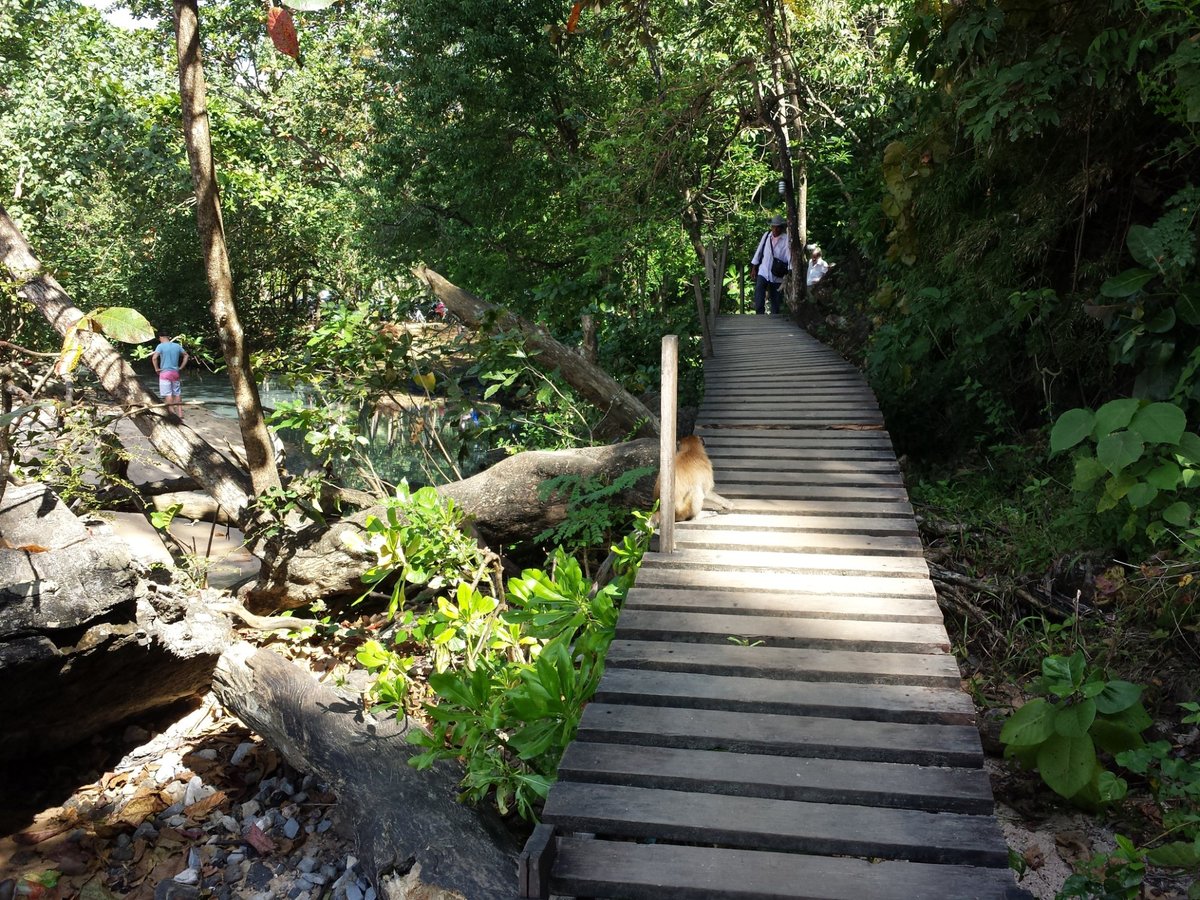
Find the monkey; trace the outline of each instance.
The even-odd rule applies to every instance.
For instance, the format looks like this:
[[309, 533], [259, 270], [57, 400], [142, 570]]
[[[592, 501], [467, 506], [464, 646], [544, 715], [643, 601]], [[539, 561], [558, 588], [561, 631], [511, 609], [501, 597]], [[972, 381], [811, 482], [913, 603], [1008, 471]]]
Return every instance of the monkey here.
[[[712, 464], [705, 449], [704, 441], [700, 436], [691, 435], [681, 439], [675, 458], [675, 521], [685, 521], [699, 516], [703, 506], [706, 502], [722, 510], [729, 510], [733, 505], [714, 490], [715, 484]], [[660, 495], [661, 480], [656, 480], [654, 494], [657, 499]]]

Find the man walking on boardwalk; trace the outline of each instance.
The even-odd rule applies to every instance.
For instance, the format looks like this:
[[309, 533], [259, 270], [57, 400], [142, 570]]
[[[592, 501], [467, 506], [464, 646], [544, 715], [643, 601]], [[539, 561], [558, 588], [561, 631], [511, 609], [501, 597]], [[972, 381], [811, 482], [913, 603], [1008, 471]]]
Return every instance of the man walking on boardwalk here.
[[755, 314], [764, 314], [768, 294], [770, 299], [771, 315], [779, 315], [781, 306], [780, 287], [790, 268], [790, 252], [789, 241], [786, 231], [786, 222], [783, 217], [776, 215], [770, 221], [770, 230], [762, 235], [750, 264], [756, 273], [754, 293]]
[[159, 344], [151, 356], [152, 363], [159, 376], [159, 394], [165, 400], [168, 412], [174, 412], [182, 421], [181, 374], [190, 357], [180, 344], [174, 341], [169, 334], [161, 333], [158, 336]]

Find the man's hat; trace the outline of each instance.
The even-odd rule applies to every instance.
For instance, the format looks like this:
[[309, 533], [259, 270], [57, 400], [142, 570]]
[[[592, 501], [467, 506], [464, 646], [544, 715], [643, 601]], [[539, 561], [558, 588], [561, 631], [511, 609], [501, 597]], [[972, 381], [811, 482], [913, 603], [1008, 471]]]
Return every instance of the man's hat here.
[[770, 227], [785, 227], [787, 223], [785, 219], [782, 216], [776, 215], [772, 217], [769, 223]]

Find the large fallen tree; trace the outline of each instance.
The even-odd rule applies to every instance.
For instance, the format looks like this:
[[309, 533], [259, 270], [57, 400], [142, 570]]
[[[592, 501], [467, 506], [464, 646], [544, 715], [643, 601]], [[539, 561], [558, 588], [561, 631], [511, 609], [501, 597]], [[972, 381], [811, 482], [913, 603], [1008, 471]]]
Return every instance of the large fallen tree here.
[[221, 656], [214, 674], [213, 690], [223, 705], [261, 735], [299, 769], [319, 774], [336, 791], [365, 869], [382, 897], [394, 900], [488, 900], [516, 895], [516, 844], [514, 836], [488, 811], [457, 804], [459, 770], [443, 763], [417, 772], [405, 763], [419, 749], [405, 741], [409, 731], [417, 727], [410, 719], [376, 720], [364, 714], [361, 705], [343, 697], [275, 654], [236, 643]]

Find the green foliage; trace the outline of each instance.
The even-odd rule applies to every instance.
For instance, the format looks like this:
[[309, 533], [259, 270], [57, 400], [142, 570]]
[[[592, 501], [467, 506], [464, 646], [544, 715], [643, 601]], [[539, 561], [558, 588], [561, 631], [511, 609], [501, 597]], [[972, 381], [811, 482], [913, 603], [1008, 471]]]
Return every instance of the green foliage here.
[[551, 501], [567, 506], [564, 520], [533, 538], [537, 542], [549, 541], [562, 546], [571, 552], [607, 543], [613, 531], [629, 523], [629, 511], [622, 506], [610, 504], [607, 500], [619, 496], [655, 471], [652, 466], [627, 470], [607, 484], [602, 478], [573, 475], [564, 475], [546, 480], [538, 487], [538, 498], [544, 503]]
[[[1140, 847], [1126, 836], [1116, 835], [1117, 849], [1110, 854], [1101, 854], [1089, 861], [1083, 870], [1068, 879], [1058, 898], [1101, 898], [1115, 900], [1135, 900], [1143, 896], [1142, 887], [1148, 865], [1191, 872], [1200, 872], [1200, 761], [1177, 755], [1167, 741], [1156, 741], [1115, 754], [1121, 766], [1147, 780], [1159, 808], [1163, 830], [1157, 838]], [[1200, 703], [1183, 703], [1182, 724], [1200, 724]], [[1200, 898], [1200, 881], [1189, 886], [1188, 898]]]
[[1006, 756], [1014, 757], [1028, 768], [1036, 767], [1045, 783], [1061, 796], [1083, 806], [1096, 807], [1122, 798], [1128, 790], [1125, 780], [1107, 771], [1097, 757], [1097, 747], [1112, 754], [1145, 746], [1140, 733], [1152, 723], [1140, 701], [1142, 688], [1122, 680], [1105, 680], [1097, 670], [1089, 670], [1082, 650], [1069, 657], [1049, 655], [1042, 664], [1042, 676], [1030, 687], [1039, 696], [1017, 709], [1001, 730]]
[[1052, 454], [1075, 449], [1073, 490], [1096, 497], [1096, 511], [1102, 513], [1119, 507], [1127, 511], [1120, 528], [1119, 539], [1135, 543], [1144, 538], [1152, 548], [1167, 539], [1193, 547], [1200, 532], [1200, 524], [1194, 519], [1192, 494], [1200, 480], [1200, 435], [1186, 431], [1186, 413], [1174, 403], [1123, 398], [1107, 402], [1095, 411], [1081, 408], [1066, 411], [1051, 430], [1050, 449]]
[[[470, 536], [465, 527], [464, 513], [450, 499], [441, 497], [434, 488], [426, 487], [413, 492], [403, 481], [397, 488], [395, 496], [384, 502], [384, 517], [368, 516], [365, 522], [366, 537], [361, 539], [363, 549], [373, 551], [378, 561], [361, 576], [366, 585], [374, 585], [396, 576], [396, 582], [392, 592], [389, 615], [394, 616], [405, 607], [408, 586], [415, 586], [435, 592], [448, 585], [477, 584], [490, 563], [489, 557]], [[473, 617], [483, 602], [459, 598], [464, 612]], [[461, 621], [459, 611], [455, 608], [454, 615], [444, 610], [447, 620]]]
[[[434, 669], [427, 682], [436, 699], [426, 707], [432, 730], [412, 739], [426, 750], [411, 761], [420, 768], [444, 758], [462, 758], [467, 770], [462, 785], [466, 797], [477, 801], [493, 793], [499, 809], [532, 819], [552, 780], [561, 754], [573, 736], [584, 705], [591, 698], [603, 670], [603, 657], [612, 638], [619, 604], [632, 582], [652, 531], [645, 516], [640, 518], [636, 529], [613, 548], [616, 578], [596, 591], [576, 561], [559, 548], [551, 557], [551, 572], [529, 568], [508, 583], [508, 607], [478, 589], [479, 577], [464, 577], [463, 566], [444, 566], [446, 557], [455, 553], [448, 530], [462, 523], [452, 509], [437, 511], [435, 492], [415, 492], [404, 506], [405, 518], [392, 514], [367, 526], [380, 562], [363, 580], [377, 582], [392, 574], [399, 576], [392, 603], [397, 646], [412, 650], [397, 652], [378, 640], [360, 647], [358, 660], [377, 675], [373, 695], [383, 705], [403, 711], [417, 652], [428, 655]], [[414, 582], [436, 590], [453, 584], [452, 598], [441, 594], [434, 605], [420, 614], [405, 608], [404, 585]], [[444, 567], [438, 574], [430, 574], [439, 560]]]

